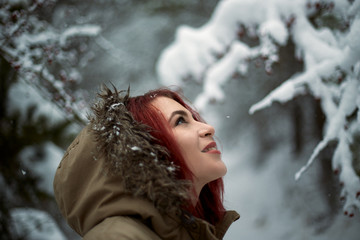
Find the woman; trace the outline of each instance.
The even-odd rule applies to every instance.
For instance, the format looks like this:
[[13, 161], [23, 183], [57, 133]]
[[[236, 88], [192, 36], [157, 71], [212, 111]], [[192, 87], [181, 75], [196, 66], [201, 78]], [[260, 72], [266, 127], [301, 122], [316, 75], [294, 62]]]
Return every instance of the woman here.
[[100, 95], [100, 100], [92, 107], [94, 115], [90, 117], [90, 124], [86, 126], [69, 147], [57, 169], [54, 181], [55, 197], [62, 213], [72, 228], [85, 239], [137, 239], [221, 239], [232, 222], [240, 217], [235, 211], [225, 211], [222, 201], [223, 187], [222, 177], [226, 174], [226, 168], [221, 159], [221, 155], [214, 140], [214, 129], [200, 118], [199, 114], [187, 105], [177, 93], [166, 89], [162, 89], [151, 91], [142, 96], [131, 97], [123, 92], [113, 91], [105, 87]]

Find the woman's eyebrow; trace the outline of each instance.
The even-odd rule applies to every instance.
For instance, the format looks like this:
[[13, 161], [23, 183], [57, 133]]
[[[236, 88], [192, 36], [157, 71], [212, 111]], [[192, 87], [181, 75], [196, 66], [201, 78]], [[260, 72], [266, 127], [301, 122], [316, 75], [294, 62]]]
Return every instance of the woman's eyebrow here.
[[172, 112], [172, 113], [168, 121], [170, 123], [173, 117], [177, 115], [187, 116], [187, 112], [183, 110], [179, 110]]

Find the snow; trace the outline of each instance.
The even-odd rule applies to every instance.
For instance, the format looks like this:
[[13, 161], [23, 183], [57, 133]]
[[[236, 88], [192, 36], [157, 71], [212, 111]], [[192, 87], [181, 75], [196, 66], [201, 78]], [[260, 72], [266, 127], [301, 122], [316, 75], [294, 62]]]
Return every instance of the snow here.
[[[11, 85], [8, 96], [9, 96], [7, 108], [7, 114], [13, 114], [19, 111], [21, 121], [26, 121], [27, 112], [30, 107], [36, 107], [31, 120], [34, 121], [42, 116], [47, 116], [47, 125], [50, 126], [57, 124], [62, 121], [66, 120], [68, 116], [59, 108], [51, 101], [49, 101], [43, 97], [37, 89], [30, 86], [23, 81], [19, 81]], [[74, 133], [79, 132], [80, 126], [76, 124], [72, 124], [71, 126], [67, 128], [68, 133]], [[83, 119], [86, 119], [86, 111], [84, 110], [79, 113]], [[60, 90], [62, 88], [59, 86]]]
[[122, 103], [116, 103], [114, 104], [113, 104], [109, 107], [114, 110], [119, 106], [122, 105], [125, 105]]
[[[351, 79], [346, 82], [346, 86], [338, 109], [337, 110], [336, 114], [332, 115], [324, 138], [317, 146], [314, 151], [310, 158], [305, 166], [301, 168], [299, 172], [296, 173], [295, 178], [297, 181], [301, 176], [310, 166], [318, 155], [320, 151], [324, 149], [331, 140], [337, 139], [338, 136], [340, 136], [340, 131], [344, 131], [342, 129], [344, 125], [346, 120], [345, 118], [353, 112], [356, 108], [356, 100], [359, 96], [358, 95], [358, 81], [354, 79]], [[356, 174], [351, 174], [356, 180]], [[345, 157], [348, 158], [353, 158], [351, 157]]]
[[[353, 133], [360, 132], [360, 90], [359, 86], [360, 68], [360, 20], [359, 16], [360, 0], [351, 1], [339, 0], [321, 2], [334, 4], [334, 11], [339, 19], [345, 19], [351, 26], [341, 32], [326, 27], [314, 28], [307, 18], [315, 11], [314, 7], [307, 9], [307, 3], [314, 5], [319, 0], [267, 0], [225, 0], [220, 2], [208, 22], [199, 28], [182, 25], [177, 29], [175, 41], [164, 50], [156, 66], [161, 83], [165, 85], [176, 85], [186, 87], [184, 79], [194, 81], [202, 87], [195, 100], [195, 105], [218, 130], [229, 121], [239, 121], [236, 109], [221, 116], [211, 111], [210, 103], [232, 101], [224, 89], [234, 74], [250, 75], [249, 65], [252, 60], [264, 57], [267, 72], [272, 72], [272, 63], [280, 61], [277, 50], [291, 40], [296, 44], [296, 57], [304, 61], [304, 70], [287, 79], [260, 101], [249, 108], [250, 115], [260, 111], [276, 102], [284, 103], [308, 92], [321, 101], [321, 106], [327, 120], [323, 140], [315, 144], [315, 149], [295, 158], [287, 142], [280, 147], [273, 147], [264, 165], [256, 168], [252, 162], [257, 148], [254, 130], [250, 124], [244, 129], [233, 129], [239, 136], [235, 144], [224, 148], [223, 159], [228, 167], [228, 173], [225, 178], [226, 208], [236, 209], [242, 216], [230, 229], [224, 239], [285, 239], [289, 240], [316, 239], [332, 240], [343, 239], [356, 240], [358, 236], [360, 181], [353, 168], [353, 155], [349, 146], [354, 142]], [[318, 154], [332, 140], [338, 141], [332, 160], [332, 166], [342, 184], [340, 197], [344, 199], [343, 210], [348, 216], [354, 214], [351, 219], [341, 213], [335, 214], [333, 220], [328, 217], [334, 210], [327, 208], [316, 181], [316, 171], [319, 167], [319, 161], [315, 161]], [[34, 118], [45, 115], [51, 119], [50, 124], [56, 123], [65, 116], [39, 92], [39, 88], [29, 80], [16, 82], [10, 90], [9, 113], [13, 113], [18, 109], [23, 114], [30, 105], [37, 105]], [[28, 239], [65, 239], [49, 216], [42, 211], [22, 208], [11, 211], [17, 233], [29, 232]], [[102, 29], [94, 24], [72, 27], [64, 31], [53, 31], [24, 35], [17, 39], [16, 49], [4, 48], [8, 56], [16, 56], [30, 45], [57, 41], [62, 47], [75, 36], [97, 36]], [[41, 162], [34, 159], [34, 146], [30, 146], [20, 153], [23, 164], [40, 177], [40, 188], [52, 195], [52, 177], [64, 152], [51, 143], [44, 143], [45, 156]], [[60, 93], [65, 95], [63, 83], [42, 66], [31, 61], [32, 56], [42, 57], [42, 52], [36, 48], [33, 52], [26, 52], [17, 64], [36, 73], [42, 73]], [[135, 65], [133, 56], [117, 48], [103, 37], [97, 37], [97, 42], [122, 64]], [[237, 37], [242, 28], [249, 37], [256, 37], [251, 46]], [[60, 52], [57, 58], [71, 62], [77, 61], [75, 54]], [[82, 79], [75, 68], [69, 75], [75, 79]], [[346, 118], [355, 112], [357, 117], [353, 122]], [[27, 73], [21, 76], [30, 80], [34, 75]], [[339, 77], [343, 78], [339, 84], [334, 83]], [[139, 147], [133, 146], [132, 151], [140, 151]], [[16, 31], [17, 25], [8, 31]], [[174, 171], [174, 167], [170, 166], [167, 170]], [[308, 162], [303, 167], [304, 161], [309, 158]], [[119, 104], [111, 106], [114, 110]], [[120, 133], [114, 128], [114, 134]], [[89, 52], [89, 59], [94, 56]], [[36, 222], [41, 222], [40, 229]], [[23, 3], [28, 1], [18, 0]]]
[[167, 170], [170, 172], [175, 172], [176, 168], [174, 166], [170, 166], [166, 168], [168, 169]]
[[[247, 66], [253, 60], [264, 57], [265, 71], [271, 74], [273, 62], [281, 61], [278, 54], [279, 48], [287, 43], [288, 39], [292, 40], [296, 48], [296, 57], [304, 62], [304, 71], [295, 74], [269, 93], [264, 99], [251, 106], [249, 112], [251, 114], [270, 106], [275, 102], [285, 103], [303, 94], [311, 94], [321, 101], [321, 106], [326, 118], [325, 130], [323, 138], [316, 146], [306, 164], [298, 169], [294, 177], [299, 181], [304, 172], [308, 171], [321, 151], [328, 146], [330, 141], [338, 141], [338, 146], [333, 157], [333, 165], [340, 171], [339, 180], [343, 183], [342, 192], [346, 201], [343, 208], [344, 212], [353, 214], [355, 209], [359, 210], [359, 200], [357, 195], [360, 190], [359, 176], [355, 172], [351, 161], [356, 158], [350, 150], [351, 139], [360, 132], [359, 120], [360, 112], [359, 102], [360, 94], [359, 82], [360, 56], [360, 1], [337, 0], [333, 1], [299, 0], [291, 1], [283, 0], [255, 1], [245, 0], [229, 0], [219, 2], [208, 22], [197, 28], [186, 26], [180, 26], [174, 40], [162, 53], [157, 64], [157, 71], [161, 82], [166, 86], [176, 84], [182, 87], [189, 79], [202, 85], [202, 90], [195, 99], [195, 106], [202, 112], [206, 112], [210, 103], [226, 101], [226, 94], [223, 89], [233, 75], [239, 72], [244, 75], [248, 75]], [[334, 29], [327, 26], [315, 26], [308, 16], [320, 17], [316, 14], [326, 16], [331, 14], [341, 24], [348, 23], [348, 28]], [[239, 31], [244, 31], [250, 37], [257, 37], [256, 46], [252, 46], [236, 36]], [[357, 113], [357, 121], [348, 117], [355, 112]], [[324, 11], [319, 13], [319, 7]]]
[[12, 84], [9, 93], [10, 98], [9, 99], [7, 108], [8, 114], [13, 114], [17, 111], [23, 114], [22, 121], [25, 121], [25, 114], [28, 108], [32, 106], [36, 106], [36, 110], [33, 116], [34, 120], [38, 118], [39, 116], [44, 115], [49, 116], [49, 125], [55, 124], [64, 119], [63, 113], [51, 102], [47, 101], [40, 95], [38, 91], [24, 83], [20, 81], [19, 82]]
[[[354, 51], [359, 54], [360, 52], [360, 47], [358, 43], [359, 42], [360, 30], [360, 16], [356, 16], [358, 17], [356, 18], [351, 26], [351, 27], [350, 31], [347, 36], [347, 41], [350, 48]], [[356, 2], [359, 3], [359, 1]], [[359, 60], [359, 57], [358, 58]]]
[[[30, 5], [23, 0], [24, 8], [21, 12], [10, 8], [10, 5], [6, 5], [1, 11], [2, 19], [7, 24], [1, 24], [1, 50], [3, 58], [14, 68], [17, 70], [17, 76], [25, 83], [33, 88], [37, 89], [42, 96], [49, 101], [53, 100], [52, 97], [57, 99], [53, 101], [56, 107], [66, 109], [68, 112], [67, 117], [75, 119], [81, 123], [86, 123], [86, 117], [80, 106], [85, 104], [79, 100], [75, 103], [73, 95], [71, 97], [68, 89], [71, 81], [82, 81], [78, 69], [74, 68], [80, 54], [75, 51], [74, 47], [67, 49], [65, 45], [75, 39], [81, 37], [96, 37], [101, 32], [101, 27], [97, 25], [87, 24], [71, 26], [64, 30], [60, 29], [55, 29], [47, 22], [40, 19], [34, 13], [39, 6], [52, 5], [51, 1], [36, 1]], [[84, 49], [85, 40], [84, 42], [80, 48]], [[85, 59], [82, 59], [82, 64], [86, 63]], [[91, 57], [91, 53], [87, 57]], [[74, 94], [79, 94], [79, 91]], [[60, 74], [56, 71], [60, 71]]]
[[[232, 45], [230, 50], [228, 54], [215, 64], [207, 71], [204, 82], [204, 87], [205, 91], [199, 95], [193, 104], [199, 109], [204, 109], [210, 97], [211, 98], [217, 101], [221, 101], [224, 99], [224, 95], [220, 88], [233, 73], [233, 70], [237, 65], [240, 61], [244, 61], [251, 53], [250, 49], [245, 44], [237, 43]], [[211, 93], [211, 96], [208, 94]]]
[[286, 28], [283, 23], [279, 20], [269, 20], [260, 26], [260, 34], [263, 35], [270, 35], [275, 41], [281, 45], [285, 45], [287, 41], [288, 37], [288, 33]]
[[73, 26], [69, 28], [66, 29], [60, 36], [59, 42], [61, 46], [65, 46], [66, 43], [69, 38], [81, 36], [85, 36], [87, 37], [92, 36], [96, 36], [100, 33], [101, 29], [100, 26], [96, 25], [81, 25], [79, 26]]
[[140, 147], [136, 146], [132, 146], [131, 149], [133, 151], [141, 151], [142, 149]]
[[[277, 52], [277, 46], [268, 39], [274, 39], [275, 43], [281, 45], [285, 45], [289, 37], [290, 33], [281, 19], [290, 18], [292, 13], [300, 11], [302, 1], [292, 1], [292, 3], [275, 0], [265, 2], [255, 1], [245, 1], [233, 0], [231, 1], [221, 1], [215, 11], [208, 23], [197, 29], [193, 29], [187, 26], [181, 26], [178, 28], [175, 41], [168, 47], [164, 50], [159, 59], [157, 66], [157, 71], [161, 82], [165, 85], [183, 85], [183, 79], [190, 77], [198, 82], [203, 82], [203, 91], [195, 102], [196, 107], [200, 110], [204, 109], [209, 101], [221, 101], [224, 99], [223, 86], [230, 78], [233, 73], [239, 70], [241, 74], [246, 74], [246, 61], [256, 58], [260, 56], [267, 56], [266, 67], [267, 71], [271, 73], [271, 63], [278, 61]], [[249, 32], [253, 26], [259, 25], [259, 29], [255, 30], [254, 34], [259, 36], [261, 44], [259, 46], [252, 48], [241, 42], [236, 40], [236, 34], [241, 24], [245, 24]], [[327, 51], [329, 55], [334, 56], [337, 52]], [[300, 35], [304, 39], [308, 36]], [[317, 51], [316, 45], [312, 47]], [[224, 56], [218, 59], [218, 56]]]
[[36, 152], [36, 146], [29, 146], [23, 150], [19, 154], [22, 164], [28, 168], [26, 169], [31, 169], [32, 173], [40, 177], [40, 181], [38, 187], [50, 195], [54, 195], [53, 188], [53, 176], [55, 176], [55, 173], [60, 161], [62, 158], [64, 153], [63, 149], [60, 148], [51, 142], [48, 142], [42, 145], [42, 151], [44, 151], [44, 154], [40, 160]]
[[27, 208], [15, 208], [17, 209], [12, 209], [10, 214], [13, 222], [14, 231], [13, 233], [18, 237], [25, 237], [29, 240], [66, 240], [66, 238], [57, 226], [55, 222], [46, 212], [35, 209]]
[[360, 10], [360, 2], [359, 0], [355, 0], [351, 6], [350, 7], [348, 11], [348, 15], [353, 16], [357, 15], [357, 14]]
[[261, 167], [255, 167], [252, 161], [254, 154], [253, 150], [256, 143], [253, 127], [244, 128], [234, 146], [228, 146], [223, 152], [223, 158], [228, 168], [228, 172], [225, 178], [225, 205], [227, 209], [236, 209], [240, 214], [240, 219], [231, 226], [224, 238], [229, 240], [246, 239], [260, 240], [269, 239], [299, 240], [303, 239], [332, 240], [344, 239], [353, 240], [357, 239], [359, 234], [358, 225], [360, 218], [358, 212], [350, 219], [342, 214], [336, 214], [333, 220], [327, 212], [335, 210], [326, 208], [322, 194], [318, 191], [317, 170], [320, 166], [315, 163], [308, 173], [306, 178], [302, 178], [301, 181], [294, 181], [292, 177], [294, 172], [298, 169], [302, 156], [294, 157], [289, 143], [285, 143], [274, 149], [268, 154], [265, 165]]
[[8, 2], [12, 5], [10, 6], [22, 5], [20, 4], [24, 5], [28, 5], [29, 1], [30, 0], [15, 0]]
[[250, 115], [255, 113], [255, 112], [265, 108], [271, 106], [274, 101], [284, 103], [290, 100], [295, 97], [295, 96], [300, 95], [305, 93], [304, 84], [305, 84], [308, 77], [304, 75], [297, 77], [293, 79], [290, 79], [282, 84], [281, 86], [277, 88], [267, 95], [264, 99], [257, 103], [252, 106], [249, 110]]

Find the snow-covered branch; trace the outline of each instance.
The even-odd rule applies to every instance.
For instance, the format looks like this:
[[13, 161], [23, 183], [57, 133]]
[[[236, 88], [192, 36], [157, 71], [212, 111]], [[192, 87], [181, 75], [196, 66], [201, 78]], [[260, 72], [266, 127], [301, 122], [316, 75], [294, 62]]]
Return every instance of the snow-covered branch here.
[[[355, 172], [352, 162], [355, 157], [350, 149], [353, 139], [360, 134], [360, 47], [359, 43], [360, 35], [360, 0], [351, 1], [343, 0], [298, 0], [294, 1], [280, 0], [224, 0], [219, 3], [209, 21], [204, 25], [197, 29], [186, 26], [179, 27], [174, 42], [164, 50], [159, 59], [157, 69], [160, 80], [164, 85], [177, 85], [182, 86], [185, 80], [191, 79], [203, 85], [202, 91], [195, 100], [195, 106], [201, 111], [211, 102], [223, 100], [226, 96], [222, 88], [234, 74], [246, 75], [249, 62], [259, 58], [264, 60], [266, 72], [272, 72], [271, 66], [275, 62], [280, 61], [278, 53], [279, 48], [285, 45], [290, 38], [296, 46], [296, 58], [304, 60], [304, 70], [287, 79], [278, 87], [272, 91], [262, 100], [252, 106], [249, 110], [250, 114], [270, 106], [275, 102], [287, 102], [302, 94], [311, 94], [321, 101], [321, 106], [326, 118], [326, 127], [323, 139], [314, 150], [307, 163], [295, 176], [297, 180], [311, 165], [321, 151], [327, 146], [330, 141], [339, 141], [332, 161], [334, 171], [342, 171], [339, 176], [343, 186], [342, 197], [347, 198], [343, 209], [352, 216], [354, 207], [359, 209], [360, 189], [359, 175]], [[251, 47], [240, 38], [245, 34], [258, 39], [258, 44]], [[323, 16], [330, 17], [337, 25], [329, 27], [324, 24]]]
[[[96, 25], [88, 25], [74, 26], [64, 29], [55, 29], [48, 23], [40, 19], [36, 16], [35, 12], [39, 6], [46, 7], [47, 2], [35, 1], [30, 5], [28, 1], [20, 2], [6, 3], [0, 10], [0, 43], [1, 41], [0, 52], [1, 56], [17, 71], [19, 79], [29, 86], [38, 90], [43, 96], [43, 97], [51, 102], [63, 112], [65, 118], [74, 120], [81, 124], [87, 122], [83, 112], [86, 105], [80, 97], [80, 92], [74, 92], [70, 87], [75, 83], [81, 81], [81, 76], [77, 69], [80, 62], [81, 48], [85, 43], [84, 38], [91, 38], [99, 35], [101, 28]], [[18, 8], [13, 8], [11, 4], [17, 4]], [[81, 42], [75, 42], [81, 37]], [[75, 43], [70, 47], [69, 43]]]
[[85, 25], [81, 26], [73, 26], [67, 29], [60, 35], [59, 42], [61, 46], [65, 46], [67, 40], [74, 37], [82, 37], [80, 36], [88, 37], [92, 37], [97, 36], [100, 32], [101, 28], [99, 26], [95, 25]]

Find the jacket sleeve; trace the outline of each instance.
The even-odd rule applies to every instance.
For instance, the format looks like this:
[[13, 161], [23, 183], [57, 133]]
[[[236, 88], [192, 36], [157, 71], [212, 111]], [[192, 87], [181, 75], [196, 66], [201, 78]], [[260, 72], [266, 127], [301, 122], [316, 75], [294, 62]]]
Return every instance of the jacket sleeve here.
[[116, 216], [112, 217], [106, 219], [94, 227], [84, 236], [83, 240], [144, 240], [161, 240], [153, 231], [140, 221], [131, 217]]

